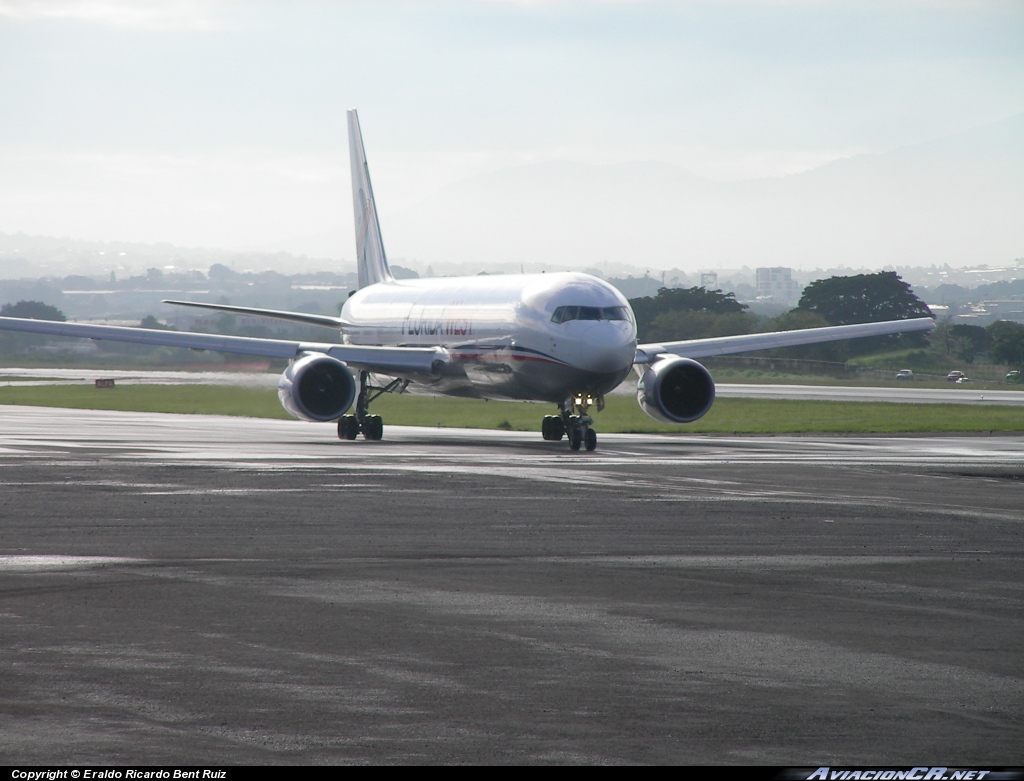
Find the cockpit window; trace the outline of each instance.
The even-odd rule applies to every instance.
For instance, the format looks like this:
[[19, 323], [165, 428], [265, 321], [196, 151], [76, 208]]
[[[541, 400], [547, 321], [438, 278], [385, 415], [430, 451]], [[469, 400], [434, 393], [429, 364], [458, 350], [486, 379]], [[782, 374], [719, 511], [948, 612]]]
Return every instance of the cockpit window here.
[[552, 322], [559, 324], [565, 322], [577, 319], [578, 307], [572, 306], [561, 306], [556, 308], [552, 317]]
[[626, 321], [630, 319], [626, 307], [619, 306], [602, 308], [585, 306], [560, 306], [555, 309], [552, 318], [552, 322], [560, 324], [574, 320], [622, 320]]

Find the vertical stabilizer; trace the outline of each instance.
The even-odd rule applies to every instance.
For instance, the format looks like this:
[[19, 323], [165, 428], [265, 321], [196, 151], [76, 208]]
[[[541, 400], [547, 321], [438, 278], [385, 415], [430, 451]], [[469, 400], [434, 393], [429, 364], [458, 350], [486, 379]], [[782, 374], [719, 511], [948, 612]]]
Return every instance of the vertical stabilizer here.
[[389, 269], [384, 251], [373, 193], [356, 109], [350, 109], [347, 113], [349, 139], [357, 256], [358, 284], [360, 289], [373, 284], [394, 279]]

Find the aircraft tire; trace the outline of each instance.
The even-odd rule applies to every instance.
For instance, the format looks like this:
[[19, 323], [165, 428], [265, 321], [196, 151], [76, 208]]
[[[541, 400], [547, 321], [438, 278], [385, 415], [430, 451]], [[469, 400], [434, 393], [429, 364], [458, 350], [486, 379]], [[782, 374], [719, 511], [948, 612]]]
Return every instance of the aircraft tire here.
[[352, 415], [346, 415], [338, 420], [338, 433], [339, 439], [346, 440], [355, 440], [359, 432], [357, 419]]
[[542, 420], [542, 437], [545, 441], [549, 441], [553, 439], [552, 433], [552, 416], [544, 416]]
[[560, 416], [552, 416], [551, 431], [551, 441], [561, 441], [566, 433], [564, 422]]
[[378, 441], [382, 439], [383, 431], [383, 424], [381, 416], [377, 415], [367, 415], [364, 419], [363, 428], [363, 432], [365, 440]]
[[596, 449], [597, 443], [597, 436], [595, 430], [587, 427], [584, 437], [584, 446], [587, 451], [592, 451]]
[[569, 446], [572, 451], [577, 451], [580, 449], [582, 442], [582, 435], [578, 428], [574, 428], [569, 431]]

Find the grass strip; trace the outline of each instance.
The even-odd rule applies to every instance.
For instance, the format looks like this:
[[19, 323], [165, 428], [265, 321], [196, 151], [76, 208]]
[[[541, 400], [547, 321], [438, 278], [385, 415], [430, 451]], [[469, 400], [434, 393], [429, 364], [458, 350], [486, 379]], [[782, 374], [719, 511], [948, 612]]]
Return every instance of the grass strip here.
[[[891, 433], [1024, 432], [1024, 408], [1000, 406], [744, 399], [718, 398], [709, 414], [693, 424], [665, 425], [646, 416], [631, 396], [610, 396], [604, 411], [595, 415], [597, 431], [611, 433]], [[71, 386], [0, 387], [0, 404], [131, 411], [230, 415], [288, 419], [272, 389], [203, 385], [124, 385], [109, 389], [97, 389], [89, 385]], [[420, 426], [539, 431], [542, 415], [555, 413], [554, 405], [423, 396], [384, 396], [374, 403], [372, 412], [382, 415], [386, 424]]]
[[0, 404], [104, 410], [197, 414], [237, 415], [249, 417], [290, 418], [280, 405], [275, 391], [264, 388], [206, 385], [119, 385], [113, 388], [95, 388], [92, 384], [73, 385], [16, 387], [0, 387]]

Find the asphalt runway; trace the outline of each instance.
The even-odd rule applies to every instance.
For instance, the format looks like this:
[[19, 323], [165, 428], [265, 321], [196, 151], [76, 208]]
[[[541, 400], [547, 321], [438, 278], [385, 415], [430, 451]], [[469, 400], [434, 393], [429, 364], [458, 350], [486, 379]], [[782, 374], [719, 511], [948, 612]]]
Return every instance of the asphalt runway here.
[[742, 437], [601, 435], [598, 451], [577, 453], [529, 434], [387, 427], [383, 442], [339, 442], [329, 426], [263, 420], [0, 407], [0, 764], [133, 763], [745, 763], [783, 765], [1021, 765], [1024, 746], [1024, 581], [1024, 437]]

